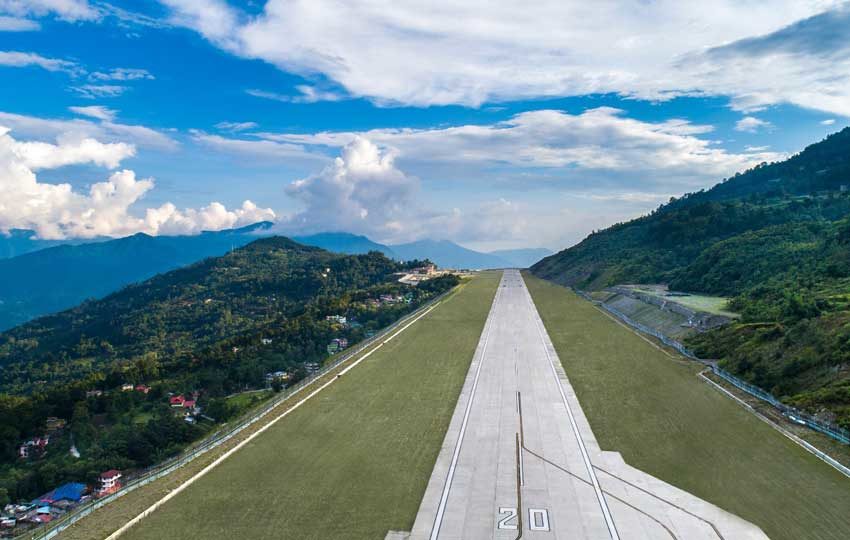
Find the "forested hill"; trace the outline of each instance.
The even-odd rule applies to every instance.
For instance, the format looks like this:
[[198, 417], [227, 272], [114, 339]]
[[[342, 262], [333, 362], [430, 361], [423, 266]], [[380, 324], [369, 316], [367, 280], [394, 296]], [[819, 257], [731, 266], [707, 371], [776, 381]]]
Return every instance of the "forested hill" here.
[[[850, 133], [848, 128], [812, 145], [786, 161], [762, 165], [726, 180], [706, 191], [696, 192], [671, 201], [648, 215], [592, 234], [579, 244], [542, 260], [532, 267], [533, 272], [542, 277], [580, 288], [595, 289], [624, 282], [666, 282], [673, 287], [712, 293], [735, 293], [785, 271], [788, 256], [794, 261], [815, 254], [831, 258], [831, 267], [844, 262], [831, 248], [841, 222], [850, 211]], [[710, 259], [722, 259], [722, 265], [713, 268], [713, 275], [707, 277], [703, 271]], [[752, 266], [755, 253], [751, 249], [759, 244], [756, 268]]]
[[190, 266], [159, 275], [142, 283], [131, 285], [100, 300], [89, 301], [75, 308], [30, 322], [0, 335], [0, 391], [25, 390], [36, 380], [68, 380], [103, 371], [113, 362], [125, 362], [143, 355], [156, 355], [161, 363], [173, 361], [226, 339], [277, 324], [304, 311], [309, 303], [323, 297], [333, 297], [382, 283], [402, 266], [378, 253], [353, 256], [340, 255], [302, 245], [280, 236], [256, 241], [221, 257], [210, 258]]
[[[6, 259], [0, 259], [0, 331], [4, 330], [46, 314], [70, 308], [87, 299], [102, 297], [132, 283], [147, 279], [157, 274], [197, 262], [207, 257], [218, 256], [270, 234], [271, 223], [261, 222], [243, 228], [217, 231], [208, 231], [197, 235], [177, 236], [152, 236], [141, 233], [119, 239], [101, 239], [96, 242], [59, 245]], [[20, 234], [12, 234], [8, 240], [20, 239]], [[47, 241], [35, 240], [35, 244], [44, 245]]]
[[[100, 471], [116, 468], [127, 474], [162, 460], [287, 385], [295, 384], [316, 369], [333, 353], [362, 340], [460, 282], [456, 275], [447, 275], [428, 280], [415, 287], [399, 283], [393, 273], [420, 262], [398, 263], [377, 252], [355, 255], [336, 254], [277, 236], [255, 241], [230, 253], [163, 274], [61, 313], [46, 316], [0, 334], [0, 508], [9, 501], [28, 500], [65, 482], [94, 482]], [[20, 445], [49, 433], [49, 446], [24, 460], [17, 456]], [[174, 406], [171, 397], [192, 403]], [[49, 427], [64, 422], [64, 429]]]
[[792, 403], [837, 420], [850, 427], [850, 281], [850, 127], [813, 145], [786, 161], [762, 165], [733, 177], [710, 189], [675, 199], [648, 215], [592, 234], [579, 244], [540, 261], [530, 269], [539, 276], [581, 289], [597, 289], [620, 283], [667, 283], [672, 289], [732, 296], [731, 307], [744, 315], [739, 323], [699, 336], [690, 343], [702, 356], [721, 359], [723, 366]]

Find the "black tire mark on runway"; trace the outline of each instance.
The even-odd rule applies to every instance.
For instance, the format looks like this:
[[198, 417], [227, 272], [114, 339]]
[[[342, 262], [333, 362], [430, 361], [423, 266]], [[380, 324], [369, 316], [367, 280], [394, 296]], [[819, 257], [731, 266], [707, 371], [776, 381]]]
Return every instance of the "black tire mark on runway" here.
[[698, 515], [693, 513], [682, 507], [655, 494], [648, 490], [630, 482], [600, 467], [594, 465], [594, 468], [630, 486], [651, 496], [656, 499], [661, 501], [707, 524], [711, 527], [720, 540], [726, 540], [720, 532], [712, 522]]
[[520, 438], [519, 434], [516, 434], [516, 452], [517, 474], [517, 512], [518, 534], [515, 540], [520, 540], [523, 533], [523, 522], [522, 518], [523, 514], [522, 502], [521, 479], [520, 469], [521, 451]]
[[[675, 540], [679, 540], [677, 536], [662, 522], [650, 514], [646, 512], [615, 495], [603, 489], [604, 494], [616, 500], [642, 514], [651, 519], [659, 525]], [[592, 487], [594, 485], [585, 479], [573, 473], [567, 469], [549, 460], [529, 449], [523, 446], [523, 450], [528, 452], [533, 456], [563, 472], [579, 480]]]

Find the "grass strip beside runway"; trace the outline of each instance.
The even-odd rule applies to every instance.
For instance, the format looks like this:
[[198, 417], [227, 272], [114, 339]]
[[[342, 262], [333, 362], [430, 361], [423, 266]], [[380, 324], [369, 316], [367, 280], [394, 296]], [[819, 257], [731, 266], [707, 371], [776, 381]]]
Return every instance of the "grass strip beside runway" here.
[[843, 476], [695, 377], [701, 367], [694, 363], [678, 363], [565, 288], [526, 274], [525, 280], [601, 448], [620, 452], [629, 464], [715, 504], [761, 527], [772, 540], [840, 540], [850, 538], [850, 482]]
[[489, 272], [473, 279], [444, 303], [332, 385], [284, 419], [132, 529], [122, 538], [133, 539], [187, 538], [382, 539], [389, 529], [409, 529], [412, 525], [458, 397], [501, 275]]

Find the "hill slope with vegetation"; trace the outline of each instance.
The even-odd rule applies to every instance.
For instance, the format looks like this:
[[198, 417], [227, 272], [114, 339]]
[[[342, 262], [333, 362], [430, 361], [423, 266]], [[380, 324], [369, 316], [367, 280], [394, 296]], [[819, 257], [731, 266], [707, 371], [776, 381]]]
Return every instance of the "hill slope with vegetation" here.
[[677, 198], [648, 215], [592, 234], [579, 244], [543, 260], [531, 268], [535, 275], [580, 289], [595, 290], [621, 283], [664, 283], [674, 290], [731, 296], [730, 307], [743, 315], [738, 322], [691, 338], [689, 345], [702, 357], [720, 359], [721, 366], [771, 392], [782, 400], [850, 428], [850, 127], [782, 162], [761, 165], [724, 181], [710, 189]]
[[[89, 481], [108, 468], [131, 469], [155, 463], [239, 412], [237, 404], [252, 401], [227, 398], [235, 393], [269, 386], [268, 373], [287, 373], [281, 380], [272, 380], [271, 389], [298, 381], [327, 358], [334, 339], [355, 343], [458, 283], [456, 275], [442, 276], [413, 287], [398, 283], [392, 274], [418, 262], [398, 263], [377, 252], [359, 255], [335, 254], [278, 236], [256, 241], [230, 253], [163, 274], [66, 311], [41, 318], [0, 334], [0, 500], [30, 498], [65, 481]], [[49, 416], [67, 421], [67, 428], [51, 437], [45, 455], [25, 460], [16, 459], [17, 447], [29, 437], [44, 435]], [[169, 395], [190, 397], [204, 412], [186, 423], [169, 402]], [[73, 443], [82, 457], [68, 454]]]
[[[205, 232], [190, 236], [152, 236], [141, 233], [127, 237], [77, 244], [68, 243], [43, 249], [7, 259], [0, 259], [0, 331], [4, 330], [46, 314], [70, 308], [88, 299], [102, 297], [132, 283], [147, 279], [157, 274], [199, 261], [207, 257], [218, 256], [268, 235], [272, 223], [263, 222], [237, 229]], [[43, 244], [48, 241], [34, 241]]]

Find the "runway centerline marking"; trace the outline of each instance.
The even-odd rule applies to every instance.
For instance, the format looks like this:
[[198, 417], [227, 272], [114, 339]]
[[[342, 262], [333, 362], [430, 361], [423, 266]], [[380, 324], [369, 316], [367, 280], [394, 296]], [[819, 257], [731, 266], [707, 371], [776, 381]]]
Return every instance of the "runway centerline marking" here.
[[553, 361], [541, 327], [542, 322], [539, 318], [539, 314], [528, 289], [524, 285], [527, 301], [531, 304], [533, 311], [533, 317], [537, 331], [543, 345], [544, 351], [556, 382], [570, 421], [571, 427], [577, 441], [581, 455], [590, 478], [612, 540], [620, 540], [613, 518], [595, 472], [583, 439], [580, 433], [571, 407], [568, 401]]

